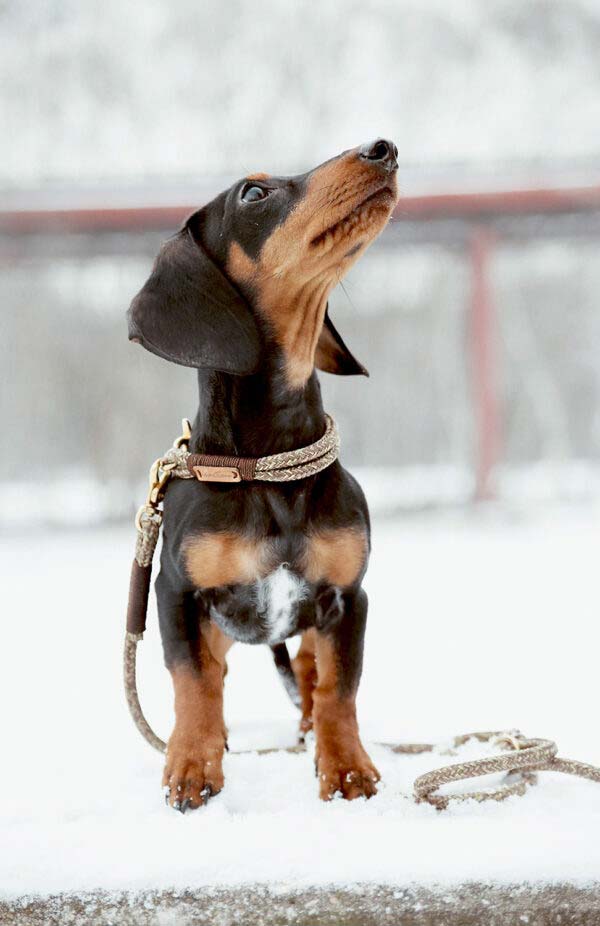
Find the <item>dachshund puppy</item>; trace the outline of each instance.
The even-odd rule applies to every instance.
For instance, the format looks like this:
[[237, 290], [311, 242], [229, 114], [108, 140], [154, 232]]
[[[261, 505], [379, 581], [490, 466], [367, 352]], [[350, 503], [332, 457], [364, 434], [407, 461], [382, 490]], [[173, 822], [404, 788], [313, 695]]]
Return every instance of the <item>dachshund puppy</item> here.
[[[168, 744], [163, 783], [168, 789], [167, 803], [179, 811], [200, 806], [224, 787], [222, 760], [227, 741], [222, 709], [225, 654], [234, 641], [278, 647], [288, 638], [301, 633], [301, 645], [293, 666], [301, 697], [303, 733], [314, 726], [320, 797], [328, 801], [337, 793], [348, 799], [373, 796], [379, 775], [359, 739], [355, 702], [361, 671], [368, 598], [361, 586], [370, 551], [369, 516], [363, 492], [352, 476], [336, 461], [318, 474], [287, 483], [242, 482], [234, 484], [175, 479], [169, 482], [164, 501], [164, 531], [160, 573], [156, 582], [160, 626], [166, 664], [173, 678], [176, 722]], [[342, 375], [367, 374], [336, 331], [327, 311], [328, 294], [385, 226], [397, 201], [397, 148], [383, 139], [343, 153], [302, 176], [280, 177], [257, 174], [243, 178], [194, 214], [161, 249], [150, 277], [128, 312], [130, 338], [164, 359], [198, 369], [200, 400], [190, 442], [191, 452], [256, 457], [304, 447], [324, 435], [325, 419], [316, 369]]]

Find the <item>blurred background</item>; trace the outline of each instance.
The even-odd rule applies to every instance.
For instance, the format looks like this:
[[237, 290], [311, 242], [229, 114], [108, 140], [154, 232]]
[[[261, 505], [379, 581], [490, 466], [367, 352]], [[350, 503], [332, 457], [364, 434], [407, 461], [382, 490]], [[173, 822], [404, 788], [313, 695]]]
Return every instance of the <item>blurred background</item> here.
[[0, 155], [0, 319], [2, 523], [87, 524], [126, 518], [139, 502], [149, 464], [179, 432], [179, 420], [196, 410], [194, 373], [168, 364], [127, 343], [124, 312], [146, 276], [160, 244], [188, 213], [246, 172], [293, 173], [305, 170], [342, 150], [381, 135], [394, 139], [400, 151], [401, 200], [389, 228], [333, 296], [332, 315], [351, 347], [372, 372], [370, 380], [322, 377], [327, 407], [340, 420], [345, 462], [361, 472], [374, 507], [386, 514], [490, 499], [521, 504], [560, 499], [588, 503], [600, 492], [600, 261], [600, 0], [323, 0], [319, 4], [274, 0], [180, 1], [3, 0], [0, 4], [0, 110], [4, 141]]

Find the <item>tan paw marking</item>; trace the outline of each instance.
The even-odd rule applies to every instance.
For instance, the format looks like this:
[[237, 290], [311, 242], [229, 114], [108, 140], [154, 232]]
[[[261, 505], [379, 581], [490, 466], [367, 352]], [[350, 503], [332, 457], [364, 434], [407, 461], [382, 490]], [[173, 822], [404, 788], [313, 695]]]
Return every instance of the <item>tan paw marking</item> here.
[[377, 793], [376, 783], [380, 781], [381, 776], [364, 750], [352, 756], [320, 755], [317, 759], [317, 773], [319, 781], [319, 792], [321, 800], [330, 801], [337, 793], [347, 800], [353, 800], [360, 797], [369, 798]]
[[210, 749], [194, 748], [183, 748], [170, 742], [162, 782], [165, 789], [165, 800], [168, 805], [183, 813], [190, 809], [195, 809], [203, 805], [214, 795], [221, 791], [224, 785], [222, 762], [223, 746]]

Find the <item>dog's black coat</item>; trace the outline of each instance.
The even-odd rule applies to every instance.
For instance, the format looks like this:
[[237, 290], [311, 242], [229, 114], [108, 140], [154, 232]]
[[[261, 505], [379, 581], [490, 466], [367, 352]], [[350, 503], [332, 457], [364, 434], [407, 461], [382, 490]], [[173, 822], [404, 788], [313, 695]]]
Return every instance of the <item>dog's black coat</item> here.
[[[289, 483], [239, 483], [234, 485], [171, 480], [164, 502], [163, 547], [157, 590], [160, 623], [167, 665], [189, 657], [195, 646], [198, 617], [224, 615], [218, 622], [226, 635], [245, 643], [270, 643], [257, 610], [254, 586], [237, 586], [197, 591], [186, 575], [181, 547], [190, 536], [219, 531], [238, 531], [241, 526], [246, 537], [274, 537], [278, 560], [293, 567], [302, 555], [301, 540], [308, 528], [363, 526], [369, 531], [368, 510], [364, 495], [356, 480], [337, 462], [317, 475]], [[262, 455], [301, 447], [318, 439], [325, 430], [324, 412], [316, 373], [303, 392], [288, 393], [281, 385], [276, 366], [274, 376], [263, 372], [242, 379], [221, 373], [199, 371], [200, 408], [192, 428], [191, 452], [249, 456]], [[364, 569], [352, 587], [345, 590], [340, 604], [328, 586], [311, 587], [309, 597], [300, 603], [290, 635], [314, 625], [331, 633], [344, 617], [346, 646], [355, 634], [357, 638], [347, 653], [352, 671], [347, 683], [352, 686], [359, 672], [366, 608], [361, 604], [365, 594], [359, 591]]]
[[[233, 281], [227, 267], [233, 242], [239, 246], [249, 261], [257, 261], [266, 243], [308, 193], [314, 172], [297, 177], [248, 179], [239, 182], [193, 215], [161, 251], [150, 278], [129, 310], [130, 337], [160, 356], [198, 369], [199, 407], [192, 427], [191, 452], [256, 457], [302, 447], [319, 439], [326, 429], [319, 380], [314, 370], [300, 387], [287, 382], [285, 352], [260, 308], [261, 291], [253, 282]], [[285, 637], [313, 627], [330, 638], [336, 654], [339, 695], [355, 691], [360, 677], [367, 604], [361, 585], [367, 563], [370, 531], [367, 505], [360, 486], [338, 461], [317, 475], [286, 483], [202, 483], [190, 480], [170, 480], [165, 494], [161, 567], [156, 584], [160, 625], [166, 664], [171, 669], [184, 663], [201, 670], [198, 644], [201, 622], [213, 619], [230, 638], [251, 643], [277, 644], [257, 602], [256, 584], [235, 584], [198, 589], [186, 568], [185, 549], [191, 538], [226, 532], [240, 536], [251, 542], [269, 541], [275, 563], [302, 579], [306, 536], [350, 527], [366, 535], [366, 556], [350, 584], [340, 588], [327, 582], [304, 582], [302, 594], [292, 607]], [[350, 171], [355, 157], [363, 171], [371, 171], [377, 191], [396, 167], [394, 147], [379, 141], [376, 145], [340, 156]], [[323, 331], [327, 350], [326, 370], [343, 374], [366, 373], [349, 351], [326, 314]], [[350, 240], [343, 258], [352, 257], [365, 243]], [[315, 247], [325, 233], [314, 238]]]

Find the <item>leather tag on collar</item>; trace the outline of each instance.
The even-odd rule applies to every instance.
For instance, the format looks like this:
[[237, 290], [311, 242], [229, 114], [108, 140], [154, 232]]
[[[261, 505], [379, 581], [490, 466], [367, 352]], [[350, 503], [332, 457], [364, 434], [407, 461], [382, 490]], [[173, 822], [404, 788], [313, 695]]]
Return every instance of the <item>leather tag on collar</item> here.
[[198, 480], [204, 482], [216, 482], [233, 483], [243, 481], [250, 481], [254, 479], [256, 468], [256, 459], [239, 457], [202, 454], [190, 454], [187, 460], [187, 467], [190, 473]]

